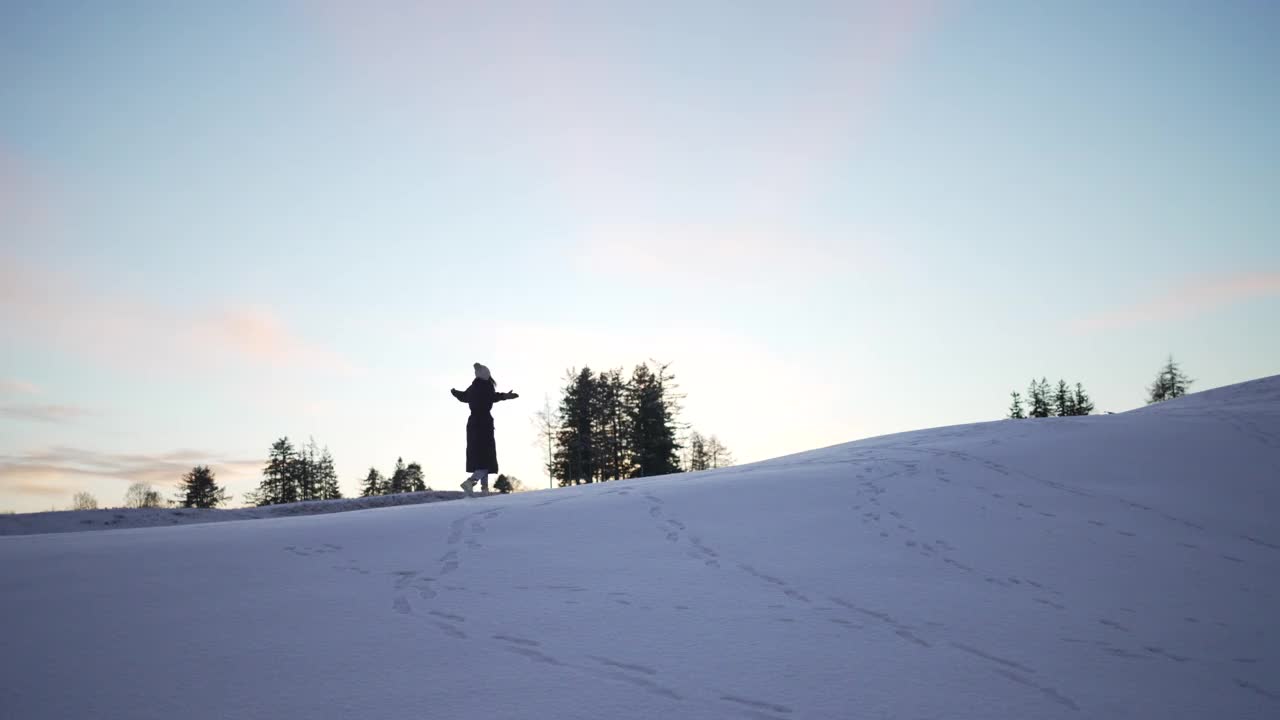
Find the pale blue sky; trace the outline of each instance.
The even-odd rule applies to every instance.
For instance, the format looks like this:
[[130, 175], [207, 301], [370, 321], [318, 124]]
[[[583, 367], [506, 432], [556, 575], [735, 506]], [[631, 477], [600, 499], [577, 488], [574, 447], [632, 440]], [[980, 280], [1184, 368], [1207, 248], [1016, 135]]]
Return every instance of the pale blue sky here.
[[997, 418], [1032, 375], [1083, 381], [1103, 410], [1132, 409], [1168, 351], [1206, 388], [1280, 372], [1280, 216], [1279, 9], [1273, 2], [593, 3], [421, 3], [5, 3], [0, 10], [0, 510], [63, 508], [78, 488], [117, 503], [131, 477], [171, 485], [190, 463], [213, 462], [238, 494], [248, 489], [272, 439], [312, 435], [333, 449], [347, 493], [371, 464], [388, 471], [398, 455], [421, 462], [435, 487], [453, 488], [462, 478], [464, 409], [446, 391], [466, 384], [477, 359], [523, 398], [496, 409], [502, 469], [544, 484], [529, 420], [545, 393], [555, 399], [565, 368], [670, 360], [687, 396], [684, 419], [751, 460], [897, 430]]

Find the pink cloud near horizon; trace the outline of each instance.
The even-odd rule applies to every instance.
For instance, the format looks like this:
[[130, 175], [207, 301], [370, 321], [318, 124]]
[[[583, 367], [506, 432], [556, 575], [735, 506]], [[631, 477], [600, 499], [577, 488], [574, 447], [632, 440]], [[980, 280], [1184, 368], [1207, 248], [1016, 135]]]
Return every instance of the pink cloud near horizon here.
[[1280, 296], [1280, 271], [1257, 271], [1199, 277], [1179, 283], [1150, 299], [1106, 310], [1070, 323], [1070, 328], [1077, 333], [1097, 332], [1135, 327], [1150, 322], [1196, 317], [1238, 303], [1258, 298]]
[[32, 383], [20, 380], [6, 379], [0, 379], [0, 396], [28, 396], [39, 395], [40, 391], [39, 387]]
[[[109, 453], [70, 447], [54, 447], [49, 449], [14, 455], [0, 455], [0, 501], [10, 504], [25, 497], [29, 507], [31, 498], [61, 497], [69, 500], [75, 492], [87, 489], [101, 493], [112, 491], [122, 496], [128, 484], [135, 482], [149, 483], [166, 495], [194, 465], [208, 465], [213, 469], [220, 485], [240, 484], [260, 473], [263, 460], [222, 458], [209, 453], [188, 449], [151, 454]], [[101, 497], [106, 506], [113, 506], [116, 496]]]
[[207, 333], [234, 349], [244, 357], [281, 367], [310, 367], [348, 374], [354, 369], [341, 356], [303, 338], [290, 330], [280, 318], [269, 310], [259, 307], [234, 307], [210, 316], [197, 324], [197, 331]]
[[342, 356], [294, 332], [278, 314], [267, 308], [242, 304], [205, 306], [186, 309], [168, 307], [125, 292], [93, 288], [73, 274], [41, 267], [12, 256], [0, 259], [0, 316], [12, 337], [94, 361], [108, 360], [131, 368], [207, 366], [230, 363], [346, 374], [355, 370]]
[[0, 417], [12, 420], [34, 421], [48, 423], [63, 423], [70, 422], [93, 415], [92, 411], [80, 406], [48, 404], [43, 405], [21, 404], [0, 405]]

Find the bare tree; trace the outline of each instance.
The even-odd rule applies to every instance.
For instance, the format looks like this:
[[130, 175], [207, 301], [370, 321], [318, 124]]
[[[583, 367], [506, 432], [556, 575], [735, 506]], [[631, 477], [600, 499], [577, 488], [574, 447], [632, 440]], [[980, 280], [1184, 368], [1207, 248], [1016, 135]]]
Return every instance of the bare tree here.
[[72, 510], [93, 510], [99, 507], [98, 502], [92, 494], [87, 492], [77, 492], [73, 497]]
[[124, 500], [124, 506], [128, 508], [157, 508], [163, 505], [160, 493], [149, 484], [144, 482], [135, 482], [128, 488]]
[[713, 435], [706, 440], [706, 456], [711, 469], [732, 466], [735, 462], [731, 452], [719, 440], [717, 436]]
[[540, 449], [545, 447], [546, 455], [546, 462], [545, 467], [549, 480], [549, 487], [554, 487], [553, 469], [554, 465], [554, 443], [560, 427], [561, 420], [559, 410], [550, 403], [548, 397], [544, 395], [544, 406], [536, 412], [532, 420], [537, 434], [536, 444]]
[[714, 467], [712, 463], [711, 447], [707, 441], [697, 430], [691, 432], [688, 438], [688, 458], [687, 467], [689, 471], [702, 471]]

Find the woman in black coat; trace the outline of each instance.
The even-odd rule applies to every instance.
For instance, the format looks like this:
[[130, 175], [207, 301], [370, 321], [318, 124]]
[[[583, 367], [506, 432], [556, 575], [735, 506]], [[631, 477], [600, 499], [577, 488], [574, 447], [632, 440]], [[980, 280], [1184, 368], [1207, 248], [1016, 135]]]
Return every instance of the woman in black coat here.
[[494, 422], [490, 410], [495, 402], [517, 398], [518, 394], [514, 392], [502, 393], [496, 392], [496, 383], [487, 367], [479, 363], [474, 363], [475, 379], [465, 391], [450, 389], [455, 398], [469, 405], [471, 413], [467, 425], [466, 470], [473, 474], [460, 486], [470, 496], [476, 482], [480, 481], [483, 494], [488, 494], [488, 474], [499, 471], [494, 434]]

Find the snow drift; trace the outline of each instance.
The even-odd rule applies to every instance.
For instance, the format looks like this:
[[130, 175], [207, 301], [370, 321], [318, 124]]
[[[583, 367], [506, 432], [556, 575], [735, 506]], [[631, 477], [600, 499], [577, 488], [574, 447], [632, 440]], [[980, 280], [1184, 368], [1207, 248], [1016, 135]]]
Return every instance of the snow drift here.
[[172, 527], [0, 538], [0, 677], [0, 716], [19, 718], [922, 718], [1280, 718], [1280, 376], [1113, 416], [994, 422], [887, 436], [720, 471], [477, 499], [341, 513]]

